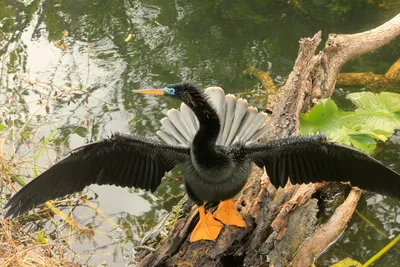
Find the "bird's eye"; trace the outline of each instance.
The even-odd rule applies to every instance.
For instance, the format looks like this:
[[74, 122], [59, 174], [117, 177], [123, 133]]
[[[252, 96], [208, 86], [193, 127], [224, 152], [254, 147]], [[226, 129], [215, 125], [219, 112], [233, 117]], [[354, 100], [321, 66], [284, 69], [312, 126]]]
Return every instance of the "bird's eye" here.
[[167, 87], [166, 92], [171, 95], [175, 95], [175, 89], [173, 88], [168, 88]]

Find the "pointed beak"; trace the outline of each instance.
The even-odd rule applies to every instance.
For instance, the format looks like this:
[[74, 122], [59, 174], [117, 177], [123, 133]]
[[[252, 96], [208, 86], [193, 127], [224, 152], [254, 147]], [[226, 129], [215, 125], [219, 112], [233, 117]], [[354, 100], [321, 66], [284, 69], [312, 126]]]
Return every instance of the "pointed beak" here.
[[134, 90], [134, 92], [138, 93], [151, 95], [155, 95], [159, 96], [164, 95], [164, 89], [140, 89], [138, 90]]

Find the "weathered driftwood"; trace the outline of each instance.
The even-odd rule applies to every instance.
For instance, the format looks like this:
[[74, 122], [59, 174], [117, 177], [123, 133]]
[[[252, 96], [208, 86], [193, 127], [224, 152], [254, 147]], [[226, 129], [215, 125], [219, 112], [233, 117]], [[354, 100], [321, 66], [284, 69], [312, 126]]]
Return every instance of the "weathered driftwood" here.
[[[297, 266], [309, 266], [326, 245], [321, 246], [322, 240], [316, 225], [317, 202], [311, 195], [324, 184], [314, 184], [298, 186], [289, 184], [284, 188], [275, 189], [267, 178], [263, 179], [263, 171], [254, 167], [245, 187], [235, 199], [236, 205], [247, 223], [247, 228], [225, 227], [216, 242], [206, 241], [190, 243], [188, 238], [198, 217], [194, 208], [186, 216], [176, 221], [168, 236], [159, 243], [155, 251], [145, 251], [138, 258], [138, 266], [243, 266], [285, 266], [295, 260]], [[299, 115], [319, 100], [331, 96], [335, 86], [336, 77], [342, 66], [350, 59], [361, 55], [382, 46], [400, 34], [400, 14], [388, 22], [370, 31], [350, 35], [330, 34], [325, 48], [315, 56], [316, 49], [321, 40], [321, 31], [313, 37], [301, 39], [298, 57], [285, 85], [281, 89], [279, 95], [269, 108], [273, 111], [270, 121], [273, 127], [267, 138], [272, 139], [299, 134]], [[328, 230], [339, 225], [333, 222], [340, 222], [339, 231], [328, 231], [323, 237], [323, 243], [328, 244], [336, 239], [350, 217], [357, 202], [354, 191], [347, 199], [353, 205], [341, 205], [342, 212], [336, 212], [322, 230]], [[186, 208], [191, 204], [183, 203]]]
[[[314, 256], [318, 254], [322, 251], [332, 243], [331, 237], [335, 236], [339, 236], [347, 224], [357, 205], [359, 199], [362, 193], [362, 190], [355, 188], [353, 188], [344, 203], [337, 208], [334, 216], [332, 216], [330, 220], [316, 231], [301, 247], [293, 259], [293, 266], [310, 266], [313, 262]], [[319, 242], [315, 242], [316, 239]]]

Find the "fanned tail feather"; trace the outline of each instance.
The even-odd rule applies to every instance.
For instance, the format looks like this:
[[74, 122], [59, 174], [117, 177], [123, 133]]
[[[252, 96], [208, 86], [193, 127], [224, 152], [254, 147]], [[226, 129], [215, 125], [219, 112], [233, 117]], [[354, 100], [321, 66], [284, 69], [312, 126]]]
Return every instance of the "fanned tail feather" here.
[[189, 131], [191, 140], [193, 140], [195, 134], [198, 130], [199, 128], [199, 124], [197, 119], [196, 118], [194, 113], [186, 104], [182, 103], [180, 109], [180, 111], [184, 120], [185, 121]]
[[[237, 103], [235, 96], [234, 96], [230, 94], [226, 95], [226, 101], [227, 105], [225, 119], [225, 124], [228, 125], [232, 125], [235, 115], [236, 101]], [[223, 127], [223, 128], [220, 135], [222, 139], [221, 141], [222, 145], [226, 145], [229, 135], [231, 127]]]
[[[226, 113], [226, 107], [227, 103], [225, 97], [224, 91], [221, 88], [217, 87], [210, 87], [205, 90], [205, 93], [210, 101], [214, 106], [214, 108], [217, 112], [218, 116], [220, 120], [221, 129], [224, 129]], [[221, 146], [222, 142], [222, 136], [223, 135], [219, 134], [216, 144]]]
[[[220, 119], [221, 127], [219, 135], [216, 144], [223, 146], [228, 146], [235, 142], [254, 143], [265, 135], [268, 131], [270, 127], [266, 121], [268, 116], [263, 112], [258, 112], [256, 108], [248, 106], [247, 100], [238, 99], [232, 94], [225, 95], [223, 89], [217, 87], [208, 87], [205, 91], [209, 101], [214, 107]], [[161, 120], [162, 129], [156, 133], [162, 140], [171, 145], [179, 145], [189, 147], [199, 127], [198, 121], [194, 113], [186, 104], [182, 103], [179, 110], [173, 109], [169, 110], [166, 117]]]
[[229, 133], [228, 140], [227, 138], [226, 144], [231, 144], [236, 135], [239, 128], [241, 126], [242, 120], [245, 115], [247, 111], [248, 107], [247, 101], [242, 99], [238, 99], [237, 101], [236, 99], [236, 106], [234, 114], [234, 118], [230, 128]]
[[185, 138], [186, 142], [189, 142], [192, 138], [190, 137], [189, 128], [182, 115], [181, 112], [175, 109], [170, 109], [167, 114], [168, 117], [171, 122], [183, 137]]
[[166, 133], [170, 134], [172, 137], [176, 139], [178, 143], [183, 144], [187, 144], [191, 141], [190, 140], [186, 140], [181, 133], [174, 125], [168, 117], [164, 117], [166, 118], [161, 119], [161, 123], [164, 128]]

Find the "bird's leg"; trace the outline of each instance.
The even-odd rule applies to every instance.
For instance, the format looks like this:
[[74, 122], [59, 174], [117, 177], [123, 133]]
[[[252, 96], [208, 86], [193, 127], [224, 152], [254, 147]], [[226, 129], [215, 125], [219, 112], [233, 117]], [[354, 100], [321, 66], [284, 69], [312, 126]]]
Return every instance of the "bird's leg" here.
[[221, 201], [220, 203], [217, 210], [213, 213], [214, 217], [226, 225], [234, 225], [240, 227], [244, 227], [246, 226], [245, 222], [237, 210], [235, 205], [232, 199], [227, 199], [229, 200]]
[[197, 224], [192, 233], [190, 239], [191, 243], [200, 240], [216, 240], [219, 234], [223, 227], [223, 224], [218, 221], [214, 219], [213, 215], [209, 211], [206, 215], [204, 205], [203, 205], [198, 208], [198, 209], [200, 217], [198, 224]]

